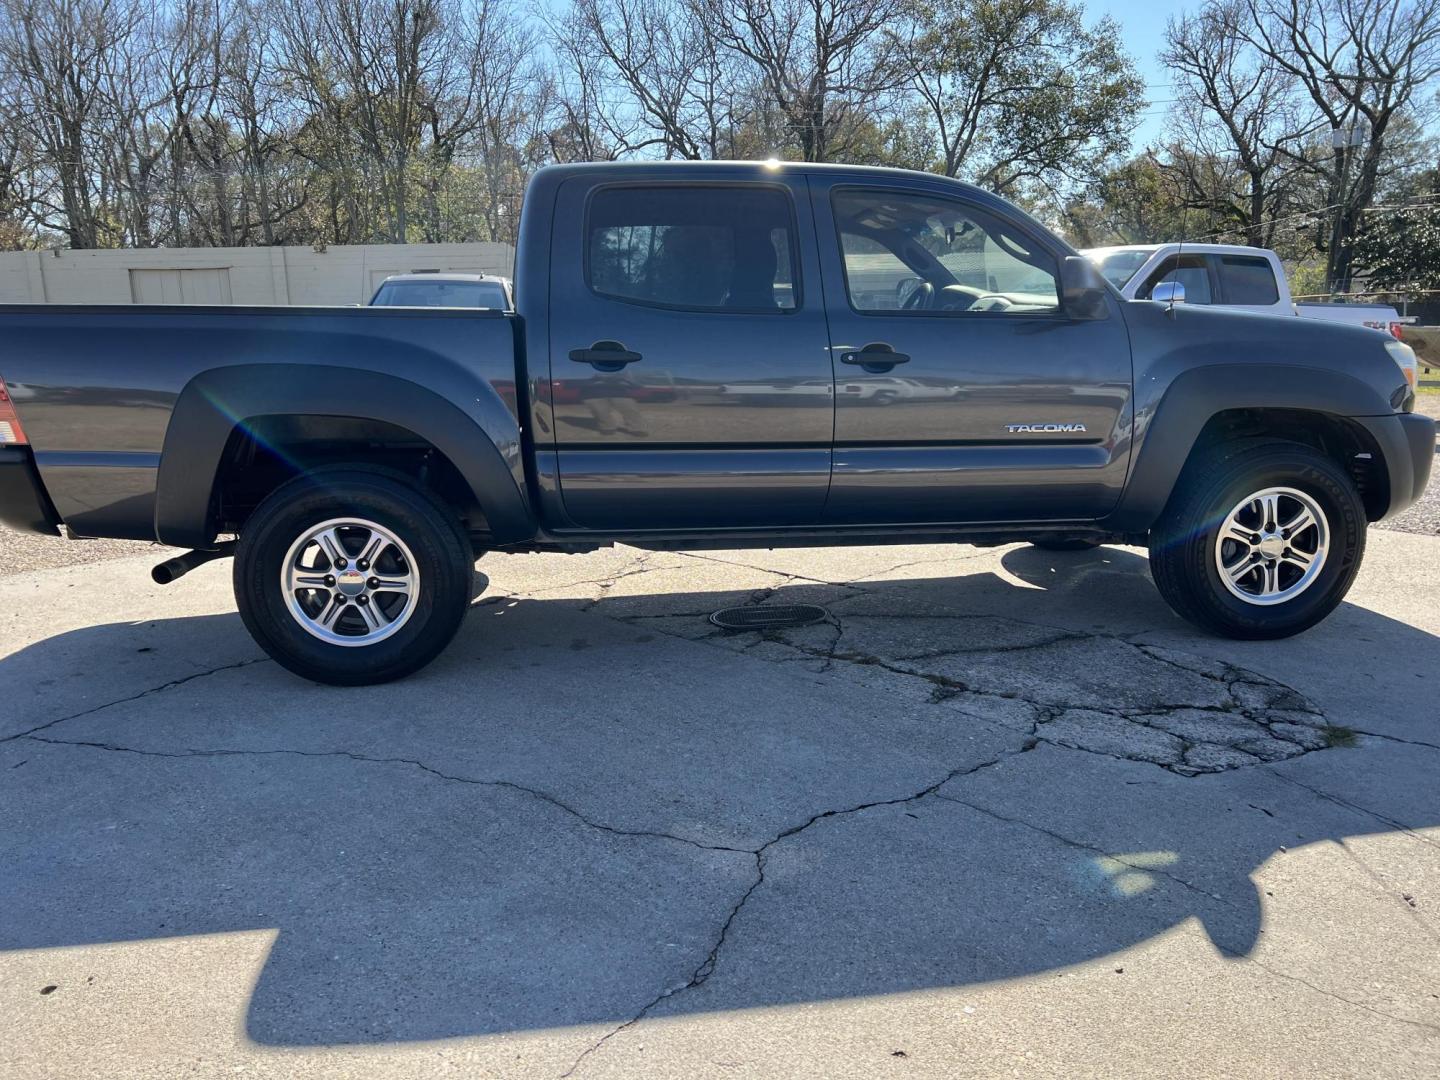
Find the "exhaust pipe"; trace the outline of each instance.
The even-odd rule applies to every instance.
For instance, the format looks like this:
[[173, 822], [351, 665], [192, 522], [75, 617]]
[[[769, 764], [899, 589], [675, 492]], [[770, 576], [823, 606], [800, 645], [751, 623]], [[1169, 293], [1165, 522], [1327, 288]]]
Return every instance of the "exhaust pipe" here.
[[152, 580], [161, 585], [169, 584], [205, 563], [233, 555], [235, 545], [235, 541], [227, 541], [216, 545], [215, 549], [203, 550], [193, 550], [164, 562], [154, 567], [151, 572]]

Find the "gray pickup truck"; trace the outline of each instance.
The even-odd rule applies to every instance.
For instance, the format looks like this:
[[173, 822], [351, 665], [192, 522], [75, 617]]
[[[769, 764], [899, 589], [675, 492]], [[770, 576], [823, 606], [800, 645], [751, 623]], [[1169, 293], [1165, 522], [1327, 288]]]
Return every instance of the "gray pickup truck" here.
[[472, 600], [473, 562], [481, 551], [584, 551], [615, 542], [667, 550], [956, 541], [1082, 547], [1108, 542], [1147, 543], [1158, 589], [1179, 614], [1208, 631], [1245, 639], [1290, 636], [1321, 620], [1343, 599], [1361, 563], [1367, 524], [1404, 509], [1422, 493], [1436, 449], [1434, 423], [1414, 413], [1414, 353], [1377, 330], [1122, 298], [1086, 260], [1017, 208], [984, 191], [929, 174], [809, 164], [632, 163], [558, 166], [537, 173], [525, 197], [513, 312], [403, 309], [8, 307], [0, 318], [0, 521], [42, 532], [149, 539], [194, 550], [155, 569], [163, 582], [212, 557], [234, 554], [234, 591], [243, 621], [268, 654], [300, 676], [341, 685], [381, 682], [418, 670], [452, 640]]

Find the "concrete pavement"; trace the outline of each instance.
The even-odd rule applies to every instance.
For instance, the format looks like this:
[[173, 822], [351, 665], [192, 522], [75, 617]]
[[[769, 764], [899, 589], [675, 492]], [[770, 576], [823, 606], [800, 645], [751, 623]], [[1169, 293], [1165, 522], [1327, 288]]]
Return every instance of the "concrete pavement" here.
[[[262, 657], [234, 616], [225, 562], [163, 589], [148, 583], [146, 558], [12, 575], [0, 590], [0, 1075], [19, 1077], [102, 1075], [736, 1077], [819, 1076], [1435, 1076], [1440, 1058], [1440, 539], [1376, 531], [1351, 602], [1318, 629], [1284, 643], [1231, 643], [1201, 636], [1167, 612], [1134, 549], [1068, 554], [949, 546], [661, 555], [622, 548], [586, 556], [486, 556], [484, 589], [460, 638], [438, 663], [406, 682], [366, 690], [310, 686]], [[797, 601], [824, 604], [829, 621], [789, 632], [725, 634], [704, 619], [722, 605]]]

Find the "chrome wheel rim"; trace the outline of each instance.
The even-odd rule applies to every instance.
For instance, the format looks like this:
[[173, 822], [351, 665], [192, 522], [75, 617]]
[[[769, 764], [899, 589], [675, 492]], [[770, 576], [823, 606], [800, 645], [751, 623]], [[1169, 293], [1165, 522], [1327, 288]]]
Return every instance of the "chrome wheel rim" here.
[[330, 644], [348, 647], [373, 645], [397, 633], [413, 614], [419, 597], [420, 575], [414, 556], [398, 536], [378, 523], [356, 518], [336, 518], [311, 526], [292, 543], [281, 567], [280, 583], [290, 615], [307, 633]]
[[1214, 561], [1221, 582], [1231, 594], [1248, 604], [1267, 606], [1290, 601], [1313, 585], [1326, 562], [1329, 542], [1328, 520], [1317, 502], [1307, 493], [1290, 487], [1270, 487], [1252, 494], [1236, 505], [1221, 523], [1214, 543]]

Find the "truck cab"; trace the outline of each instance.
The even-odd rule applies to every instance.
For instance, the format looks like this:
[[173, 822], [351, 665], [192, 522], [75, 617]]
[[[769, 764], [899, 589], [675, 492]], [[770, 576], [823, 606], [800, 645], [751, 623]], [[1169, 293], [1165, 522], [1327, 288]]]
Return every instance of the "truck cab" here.
[[522, 246], [517, 286], [535, 389], [533, 439], [546, 526], [557, 532], [598, 529], [627, 531], [1092, 520], [1114, 508], [1123, 486], [1129, 445], [1131, 361], [1117, 298], [1093, 282], [1089, 309], [1067, 304], [1061, 266], [1075, 254], [1002, 199], [942, 179], [853, 169], [620, 165], [550, 169], [535, 180], [528, 205], [549, 208]]

